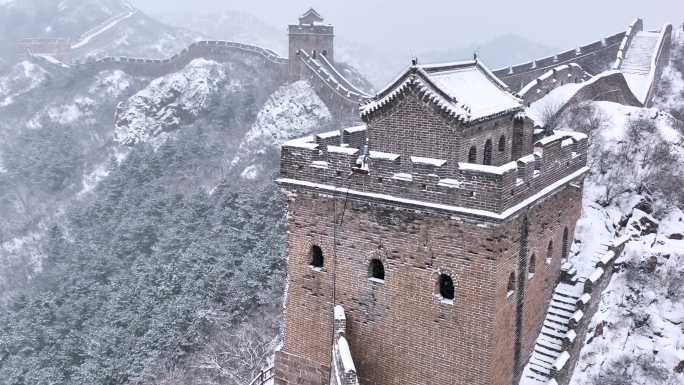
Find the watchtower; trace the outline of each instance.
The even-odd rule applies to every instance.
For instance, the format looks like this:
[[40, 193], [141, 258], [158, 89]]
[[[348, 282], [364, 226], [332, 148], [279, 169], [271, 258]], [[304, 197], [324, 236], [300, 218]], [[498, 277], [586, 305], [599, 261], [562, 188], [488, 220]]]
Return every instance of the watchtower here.
[[478, 61], [440, 65], [414, 65], [360, 110], [365, 125], [290, 141], [283, 146], [279, 183], [288, 198], [288, 275], [283, 348], [276, 355], [276, 385], [360, 384], [365, 385], [508, 385], [515, 383], [531, 354], [569, 246], [581, 211], [582, 186], [587, 167], [587, 137], [575, 132], [557, 132], [547, 135], [526, 114], [522, 101], [510, 93], [504, 84]]
[[296, 81], [301, 79], [304, 64], [297, 57], [300, 50], [304, 51], [310, 55], [325, 55], [329, 62], [334, 63], [334, 30], [333, 26], [325, 24], [324, 20], [318, 12], [311, 7], [307, 12], [300, 16], [298, 24], [289, 26], [289, 77], [290, 81]]

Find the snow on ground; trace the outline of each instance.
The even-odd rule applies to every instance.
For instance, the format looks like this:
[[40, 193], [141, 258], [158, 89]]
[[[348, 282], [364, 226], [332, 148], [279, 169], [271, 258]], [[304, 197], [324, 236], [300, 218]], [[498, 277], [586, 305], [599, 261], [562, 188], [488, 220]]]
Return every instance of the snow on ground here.
[[545, 96], [532, 104], [525, 110], [527, 114], [537, 125], [542, 126], [544, 125], [544, 121], [549, 114], [555, 114], [576, 94], [578, 90], [584, 86], [584, 83], [569, 83], [554, 89]]
[[[671, 385], [684, 383], [684, 375], [681, 371], [684, 360], [684, 241], [669, 239], [674, 229], [684, 234], [684, 212], [674, 208], [660, 223], [661, 227], [657, 233], [645, 235], [636, 227], [646, 214], [636, 209], [626, 229], [633, 236], [618, 263], [622, 267], [613, 277], [602, 297], [599, 310], [591, 321], [587, 344], [583, 348], [570, 385], [617, 384]], [[610, 382], [620, 378], [625, 382]]]
[[[672, 163], [658, 164], [654, 168], [670, 168], [681, 171], [684, 163], [683, 133], [671, 127], [672, 117], [655, 109], [628, 107], [608, 102], [594, 102], [593, 106], [609, 119], [592, 134], [590, 154], [592, 169], [585, 182], [582, 219], [578, 222], [570, 260], [576, 267], [580, 276], [589, 275], [598, 255], [618, 232], [631, 237], [621, 258], [616, 262], [619, 268], [602, 297], [599, 309], [591, 323], [587, 342], [581, 353], [570, 385], [626, 384], [665, 385], [684, 384], [684, 261], [684, 215], [680, 209], [663, 201], [662, 194], [639, 193], [637, 181], [646, 181], [652, 165], [646, 164], [647, 154], [664, 143], [669, 143], [669, 148], [674, 156]], [[641, 132], [638, 145], [628, 146], [635, 137], [630, 131], [630, 124], [635, 118], [653, 121], [653, 132]], [[619, 154], [627, 149], [631, 151], [622, 161], [602, 166], [599, 158]], [[608, 186], [625, 188], [606, 200]]]
[[118, 113], [115, 134], [115, 141], [124, 144], [130, 144], [149, 141], [165, 132], [180, 127], [182, 116], [197, 117], [210, 106], [213, 97], [221, 88], [238, 89], [243, 86], [238, 80], [232, 79], [229, 82], [225, 66], [214, 61], [202, 59], [195, 59], [182, 70], [152, 81], [148, 86], [131, 97], [124, 105], [123, 109]]
[[104, 71], [96, 75], [94, 84], [89, 89], [89, 94], [99, 96], [97, 97], [118, 98], [124, 94], [132, 84], [133, 78], [124, 72], [119, 70], [115, 70], [111, 71]]
[[[236, 164], [242, 159], [254, 154], [263, 153], [266, 149], [279, 146], [287, 140], [305, 135], [312, 132], [320, 132], [332, 119], [330, 112], [307, 81], [299, 81], [281, 87], [274, 92], [258, 114], [255, 122], [244, 138], [237, 156], [232, 160], [232, 165]], [[246, 177], [253, 174], [245, 170]]]
[[0, 77], [0, 107], [4, 107], [13, 103], [16, 97], [26, 93], [42, 85], [48, 78], [48, 74], [44, 69], [37, 65], [28, 61], [22, 61], [13, 66], [11, 70], [5, 75]]
[[77, 49], [82, 47], [89, 43], [93, 39], [111, 29], [121, 22], [133, 16], [137, 12], [133, 9], [128, 12], [118, 15], [106, 21], [102, 24], [92, 29], [84, 34], [80, 39], [80, 40], [71, 46], [72, 49]]

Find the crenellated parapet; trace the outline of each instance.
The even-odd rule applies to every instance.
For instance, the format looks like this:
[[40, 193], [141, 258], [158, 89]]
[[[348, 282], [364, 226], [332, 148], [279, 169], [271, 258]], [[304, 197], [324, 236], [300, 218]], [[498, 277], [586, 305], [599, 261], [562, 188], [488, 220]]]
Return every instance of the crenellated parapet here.
[[528, 104], [533, 103], [542, 98], [555, 89], [569, 83], [580, 83], [592, 77], [582, 67], [575, 63], [571, 63], [552, 68], [541, 76], [529, 83], [518, 92], [519, 96]]
[[643, 31], [643, 19], [637, 18], [628, 28], [619, 47], [616, 60], [612, 68], [615, 69], [619, 69], [621, 66], [626, 54], [627, 50], [637, 33]]
[[626, 34], [625, 32], [620, 32], [595, 42], [562, 52], [555, 55], [530, 61], [530, 62], [514, 65], [494, 71], [495, 75], [515, 90], [521, 90], [524, 86], [553, 68], [566, 64], [575, 63], [581, 66], [584, 70], [593, 75], [611, 68], [615, 60], [619, 48]]
[[149, 59], [126, 57], [107, 57], [74, 64], [75, 68], [81, 71], [91, 71], [98, 72], [106, 70], [121, 70], [133, 75], [158, 77], [181, 69], [193, 60], [199, 58], [204, 58], [222, 61], [235, 58], [238, 54], [260, 59], [277, 67], [285, 74], [288, 59], [281, 57], [272, 50], [252, 45], [226, 41], [199, 41], [191, 44], [180, 52], [168, 58], [162, 59]]
[[370, 151], [350, 146], [365, 142], [367, 131], [357, 127], [342, 131], [344, 142], [340, 141], [340, 132], [336, 131], [291, 141], [283, 146], [281, 156], [280, 184], [329, 192], [346, 193], [364, 198], [395, 202], [499, 219], [506, 218], [526, 205], [526, 201], [535, 201], [582, 176], [587, 170], [587, 138], [584, 134], [573, 132], [558, 132], [537, 142], [534, 147], [534, 153], [500, 166], [488, 166], [479, 164], [463, 163], [449, 164], [446, 160], [412, 156], [405, 160], [398, 154]]

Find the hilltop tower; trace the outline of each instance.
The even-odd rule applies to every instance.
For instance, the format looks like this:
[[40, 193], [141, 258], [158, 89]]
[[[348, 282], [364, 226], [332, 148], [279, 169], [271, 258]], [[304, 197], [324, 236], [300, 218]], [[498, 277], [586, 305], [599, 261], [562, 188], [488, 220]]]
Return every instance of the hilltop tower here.
[[290, 81], [296, 81], [301, 79], [304, 70], [302, 61], [297, 59], [300, 49], [310, 55], [325, 55], [329, 62], [334, 63], [334, 29], [332, 25], [324, 24], [324, 20], [318, 12], [311, 7], [307, 12], [300, 16], [298, 24], [289, 26], [289, 77]]
[[414, 65], [360, 110], [364, 125], [290, 141], [283, 146], [279, 183], [288, 199], [288, 273], [283, 348], [276, 354], [275, 385], [508, 385], [515, 383], [531, 354], [580, 215], [583, 179], [587, 170], [587, 136], [564, 131], [546, 135], [526, 114], [522, 101], [510, 93], [506, 86], [478, 61], [438, 65]]

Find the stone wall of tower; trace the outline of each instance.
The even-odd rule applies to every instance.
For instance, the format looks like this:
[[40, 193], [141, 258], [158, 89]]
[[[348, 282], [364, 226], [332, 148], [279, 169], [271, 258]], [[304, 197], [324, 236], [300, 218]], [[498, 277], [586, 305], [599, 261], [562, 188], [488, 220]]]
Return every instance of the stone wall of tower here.
[[[443, 159], [451, 166], [456, 167], [458, 162], [468, 162], [469, 150], [474, 146], [477, 151], [476, 163], [483, 164], [485, 143], [490, 139], [492, 143], [492, 165], [498, 166], [513, 160], [514, 113], [496, 119], [466, 127], [447, 123], [434, 108], [414, 94], [410, 94], [368, 123], [368, 136], [372, 150], [399, 154], [404, 159], [408, 159], [412, 156], [418, 156]], [[533, 134], [534, 129], [529, 121], [523, 121], [522, 139], [520, 153], [527, 154], [532, 152]], [[499, 152], [499, 139], [504, 136], [504, 150]]]
[[289, 77], [290, 81], [297, 81], [305, 78], [308, 70], [298, 57], [297, 52], [301, 50], [311, 53], [315, 51], [317, 55], [324, 53], [330, 62], [334, 64], [334, 27], [327, 25], [289, 25]]
[[[567, 186], [509, 220], [500, 222], [387, 206], [377, 202], [320, 195], [301, 190], [289, 197], [288, 255], [289, 273], [283, 350], [279, 354], [277, 384], [323, 384], [330, 360], [333, 303], [342, 304], [347, 311], [348, 337], [361, 384], [404, 385], [476, 384], [508, 385], [515, 376], [515, 367], [522, 367], [530, 354], [560, 269], [560, 247], [556, 247], [550, 263], [546, 265], [545, 252], [549, 239], [560, 246], [563, 230], [567, 226], [571, 234], [580, 212], [582, 194], [576, 187]], [[510, 272], [527, 271], [526, 263], [533, 252], [538, 256], [534, 278], [524, 277], [523, 284], [516, 287], [516, 294], [507, 296]], [[456, 296], [452, 304], [442, 300], [437, 293], [438, 276], [442, 273], [450, 275], [454, 280]], [[369, 279], [368, 267], [372, 259], [382, 260], [385, 270], [384, 283]], [[324, 267], [316, 270], [310, 266], [311, 245], [321, 246], [325, 257]], [[528, 253], [521, 255], [521, 225], [525, 213], [529, 222]], [[514, 363], [515, 349], [520, 349], [520, 364]], [[522, 309], [519, 328], [516, 316], [518, 308]], [[333, 230], [334, 218], [343, 223]], [[516, 346], [517, 334], [521, 345]]]

